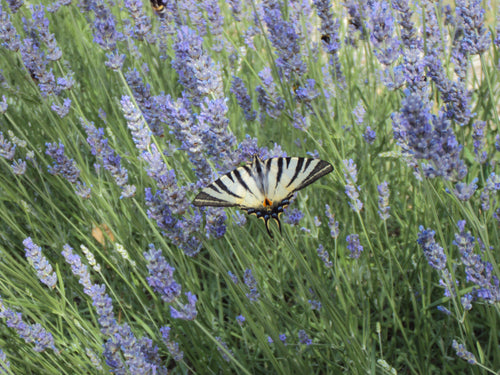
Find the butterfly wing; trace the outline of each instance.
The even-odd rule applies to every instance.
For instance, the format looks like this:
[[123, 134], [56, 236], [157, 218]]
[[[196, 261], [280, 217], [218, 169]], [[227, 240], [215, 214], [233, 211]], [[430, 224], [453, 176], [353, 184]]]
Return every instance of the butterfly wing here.
[[269, 199], [277, 204], [283, 200], [291, 198], [293, 193], [304, 188], [317, 180], [323, 176], [333, 171], [333, 166], [324, 160], [298, 157], [287, 157], [285, 158], [274, 158], [266, 160], [266, 168], [269, 169], [270, 181], [268, 195]]
[[237, 206], [264, 220], [268, 234], [273, 237], [269, 227], [269, 219], [275, 219], [281, 232], [279, 216], [288, 204], [294, 192], [302, 189], [333, 170], [333, 166], [328, 162], [318, 159], [295, 157], [285, 157], [271, 158], [264, 161], [254, 156], [254, 161], [250, 164], [238, 168], [224, 175], [202, 190], [195, 198], [193, 202], [194, 206], [205, 206], [226, 207]]
[[206, 206], [225, 207], [238, 206], [244, 208], [257, 207], [264, 199], [263, 194], [256, 181], [253, 175], [251, 165], [245, 165], [234, 170], [222, 176], [211, 184], [203, 189], [195, 198], [193, 202], [194, 206]]

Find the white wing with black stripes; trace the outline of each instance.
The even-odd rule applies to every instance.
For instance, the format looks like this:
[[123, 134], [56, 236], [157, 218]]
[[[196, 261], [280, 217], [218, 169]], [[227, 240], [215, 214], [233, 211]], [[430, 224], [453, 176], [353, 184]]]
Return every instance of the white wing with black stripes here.
[[193, 201], [194, 206], [210, 206], [223, 207], [238, 206], [249, 214], [254, 214], [265, 221], [266, 229], [272, 238], [269, 228], [269, 219], [275, 219], [281, 232], [279, 216], [288, 205], [294, 192], [302, 189], [333, 170], [333, 166], [328, 162], [318, 159], [295, 157], [283, 157], [271, 158], [263, 161], [255, 155], [253, 162], [247, 165], [238, 168], [224, 175], [202, 190]]

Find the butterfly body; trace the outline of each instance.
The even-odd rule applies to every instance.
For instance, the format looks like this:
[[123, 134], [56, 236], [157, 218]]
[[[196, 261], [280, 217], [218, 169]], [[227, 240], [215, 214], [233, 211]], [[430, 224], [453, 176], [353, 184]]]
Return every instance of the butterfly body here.
[[296, 157], [284, 157], [270, 158], [263, 161], [255, 155], [253, 161], [224, 175], [202, 190], [193, 201], [194, 206], [206, 206], [227, 207], [236, 206], [264, 220], [268, 233], [272, 237], [269, 227], [269, 219], [274, 219], [277, 223], [281, 233], [281, 228], [279, 216], [289, 204], [293, 194], [333, 170], [332, 165], [324, 160]]

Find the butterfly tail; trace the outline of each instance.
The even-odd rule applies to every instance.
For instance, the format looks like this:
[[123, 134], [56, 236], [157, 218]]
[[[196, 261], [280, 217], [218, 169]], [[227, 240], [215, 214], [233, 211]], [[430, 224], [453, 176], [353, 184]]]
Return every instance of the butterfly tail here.
[[269, 219], [267, 218], [265, 219], [264, 219], [267, 232], [271, 238], [275, 238], [274, 237], [271, 232], [269, 226]]

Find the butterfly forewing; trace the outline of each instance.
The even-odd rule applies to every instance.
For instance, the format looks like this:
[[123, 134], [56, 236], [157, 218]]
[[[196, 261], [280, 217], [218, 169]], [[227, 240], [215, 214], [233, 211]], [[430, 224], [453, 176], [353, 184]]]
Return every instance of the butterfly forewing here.
[[271, 174], [275, 177], [274, 184], [270, 186], [270, 199], [280, 201], [289, 197], [295, 192], [304, 188], [326, 174], [331, 172], [334, 168], [328, 162], [318, 159], [303, 158], [295, 157], [287, 158], [273, 158], [271, 164]]
[[258, 188], [255, 180], [252, 176], [252, 169], [248, 166], [242, 166], [224, 175], [202, 190], [194, 200], [193, 203], [196, 206], [207, 206], [228, 207], [232, 206], [251, 207], [258, 204], [261, 199], [262, 194]]

